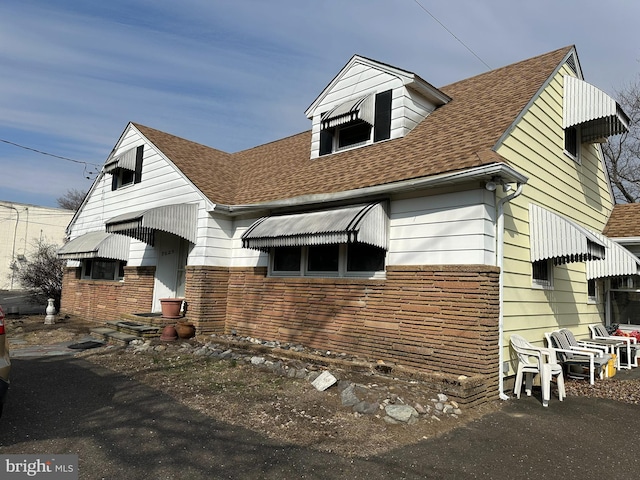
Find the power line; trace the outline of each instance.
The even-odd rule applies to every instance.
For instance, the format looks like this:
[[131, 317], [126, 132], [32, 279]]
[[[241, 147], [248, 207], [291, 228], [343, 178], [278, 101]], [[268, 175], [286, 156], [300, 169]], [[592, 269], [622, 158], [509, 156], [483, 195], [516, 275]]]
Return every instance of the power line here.
[[20, 148], [38, 153], [44, 155], [49, 156], [63, 160], [85, 165], [86, 166], [90, 165], [98, 167], [102, 166], [99, 164], [77, 160], [53, 154], [46, 152], [33, 148], [18, 144], [4, 139], [0, 139], [0, 143], [1, 142], [15, 146]]
[[417, 0], [414, 0], [416, 4], [430, 16], [443, 28], [452, 36], [472, 54], [482, 63], [490, 70], [493, 69], [468, 46], [461, 40], [450, 30], [428, 10]]

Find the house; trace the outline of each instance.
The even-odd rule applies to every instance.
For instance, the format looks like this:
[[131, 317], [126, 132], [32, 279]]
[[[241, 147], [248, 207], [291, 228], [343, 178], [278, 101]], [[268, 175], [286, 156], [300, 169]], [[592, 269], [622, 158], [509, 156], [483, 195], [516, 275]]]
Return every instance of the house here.
[[[604, 283], [606, 324], [618, 324], [622, 330], [640, 330], [640, 278], [632, 270], [617, 277], [607, 278]], [[603, 232], [609, 238], [625, 248], [636, 257], [640, 255], [640, 225], [637, 220], [640, 216], [640, 203], [615, 205]]]
[[74, 215], [74, 211], [58, 208], [53, 208], [0, 200], [0, 290], [18, 290], [22, 288], [12, 267], [16, 264], [28, 260], [36, 247], [37, 242], [41, 240], [56, 245], [62, 245], [66, 237], [65, 229]]
[[570, 46], [437, 89], [412, 72], [356, 55], [350, 59], [305, 111], [311, 130], [231, 155], [133, 122], [128, 124], [68, 229], [70, 241], [59, 254], [70, 261], [65, 273], [61, 311], [99, 320], [118, 319], [121, 314], [159, 312], [161, 297], [185, 297], [188, 317], [202, 333], [229, 333], [297, 343], [440, 375], [450, 385], [459, 385], [463, 402], [472, 403], [503, 395], [505, 379], [513, 373], [508, 337], [516, 332], [541, 345], [544, 332], [562, 326], [586, 336], [587, 324], [604, 321], [603, 278], [620, 274], [610, 261], [612, 249], [637, 271], [638, 259], [601, 234], [614, 204], [599, 143], [626, 130], [629, 120], [613, 98], [584, 81], [576, 50]]

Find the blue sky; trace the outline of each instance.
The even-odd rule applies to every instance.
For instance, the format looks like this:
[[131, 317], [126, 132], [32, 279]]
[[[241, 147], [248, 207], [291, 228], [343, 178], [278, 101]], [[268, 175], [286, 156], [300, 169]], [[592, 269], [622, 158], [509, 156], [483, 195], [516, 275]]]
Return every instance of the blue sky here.
[[[640, 74], [640, 44], [635, 33], [640, 15], [640, 2], [612, 0], [604, 8], [602, 0], [538, 0], [532, 3], [509, 0], [453, 0], [449, 2], [417, 0], [108, 0], [6, 0], [0, 3], [0, 196], [0, 200], [50, 206], [70, 188], [88, 190], [98, 165], [102, 165], [130, 120], [232, 153], [307, 130], [311, 127], [303, 112], [355, 53], [414, 72], [437, 87], [487, 71], [485, 64], [496, 68], [575, 43], [586, 80], [613, 95]], [[86, 163], [70, 162], [5, 143], [9, 142]]]

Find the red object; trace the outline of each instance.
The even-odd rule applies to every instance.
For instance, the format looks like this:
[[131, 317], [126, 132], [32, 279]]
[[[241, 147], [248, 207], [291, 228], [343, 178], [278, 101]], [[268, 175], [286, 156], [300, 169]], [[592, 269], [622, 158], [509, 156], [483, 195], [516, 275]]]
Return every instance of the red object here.
[[4, 335], [5, 333], [5, 329], [4, 320], [5, 316], [3, 311], [1, 307], [0, 308], [0, 335]]

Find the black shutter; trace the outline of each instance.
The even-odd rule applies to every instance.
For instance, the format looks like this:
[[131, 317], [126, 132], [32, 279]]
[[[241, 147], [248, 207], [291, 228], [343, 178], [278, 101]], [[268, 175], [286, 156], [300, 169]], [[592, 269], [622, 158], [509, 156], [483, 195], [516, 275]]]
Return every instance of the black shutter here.
[[322, 129], [320, 133], [320, 140], [319, 155], [324, 155], [332, 153], [333, 145], [333, 135], [331, 131], [326, 129]]
[[119, 179], [118, 179], [120, 171], [119, 169], [116, 169], [111, 171], [112, 177], [111, 190], [113, 191], [117, 190], [118, 186], [118, 183]]
[[391, 121], [392, 90], [387, 90], [387, 91], [376, 94], [375, 104], [374, 137], [374, 142], [390, 139]]
[[141, 183], [142, 170], [143, 152], [145, 146], [141, 145], [137, 147], [135, 168], [134, 183]]

